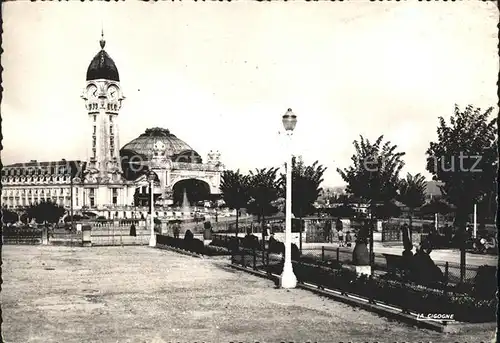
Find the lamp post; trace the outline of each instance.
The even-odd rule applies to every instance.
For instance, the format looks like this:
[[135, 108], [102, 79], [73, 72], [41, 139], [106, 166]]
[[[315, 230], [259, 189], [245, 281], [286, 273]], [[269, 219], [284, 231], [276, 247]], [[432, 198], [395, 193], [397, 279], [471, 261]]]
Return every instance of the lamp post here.
[[[73, 171], [71, 162], [69, 162], [65, 159], [62, 159], [63, 162], [66, 163], [67, 171], [69, 171], [70, 181], [70, 212], [71, 226], [70, 231], [73, 229], [74, 225], [74, 221], [73, 216], [74, 218], [73, 201], [73, 186], [74, 188], [73, 179]], [[64, 205], [64, 201], [63, 199], [63, 203]]]
[[297, 122], [297, 118], [290, 108], [282, 118], [282, 122], [285, 129], [288, 140], [288, 146], [286, 168], [286, 202], [285, 225], [285, 259], [282, 273], [280, 277], [280, 288], [295, 288], [297, 283], [296, 277], [294, 273], [291, 258], [291, 232], [292, 200], [292, 163], [291, 140], [293, 132]]
[[153, 190], [154, 192], [154, 188], [155, 173], [151, 171], [148, 175], [148, 179], [150, 182], [150, 186], [151, 200], [150, 198], [151, 207], [150, 205], [151, 211], [150, 222], [151, 230], [151, 234], [149, 242], [149, 246], [151, 247], [155, 247], [156, 245], [156, 236], [154, 230], [154, 195]]
[[74, 226], [74, 221], [73, 216], [74, 218], [73, 209], [73, 186], [74, 188], [73, 179], [73, 173], [72, 166], [70, 163], [69, 167], [70, 175], [70, 206], [71, 224], [71, 230], [73, 230]]

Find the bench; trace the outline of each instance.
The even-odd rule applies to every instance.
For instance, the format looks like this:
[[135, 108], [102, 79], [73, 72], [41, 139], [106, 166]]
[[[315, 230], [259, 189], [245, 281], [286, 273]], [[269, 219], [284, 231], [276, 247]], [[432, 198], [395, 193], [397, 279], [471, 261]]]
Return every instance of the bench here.
[[409, 267], [406, 263], [405, 259], [403, 256], [387, 254], [383, 254], [386, 260], [386, 265], [387, 269], [387, 273], [396, 275], [403, 276], [409, 271]]

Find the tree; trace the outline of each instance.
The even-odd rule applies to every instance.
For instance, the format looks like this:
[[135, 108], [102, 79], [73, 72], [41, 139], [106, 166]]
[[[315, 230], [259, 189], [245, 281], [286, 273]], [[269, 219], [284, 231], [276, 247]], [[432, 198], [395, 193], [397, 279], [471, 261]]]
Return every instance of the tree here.
[[[292, 160], [292, 212], [299, 220], [301, 227], [299, 232], [300, 234], [299, 243], [302, 244], [302, 218], [316, 211], [314, 204], [322, 192], [323, 190], [320, 186], [323, 181], [323, 175], [326, 169], [316, 161], [311, 165], [306, 165], [300, 157], [299, 158], [293, 157]], [[284, 195], [286, 191], [286, 174], [281, 174], [280, 182], [283, 188], [281, 189]]]
[[456, 207], [455, 218], [455, 224], [464, 239], [461, 245], [461, 262], [462, 272], [465, 272], [465, 229], [469, 214], [473, 211], [474, 204], [482, 201], [493, 188], [497, 178], [498, 159], [497, 142], [497, 129], [496, 120], [489, 118], [494, 108], [484, 111], [469, 104], [462, 112], [456, 104], [453, 114], [450, 118], [449, 125], [443, 117], [439, 117], [439, 124], [437, 128], [438, 138], [436, 142], [431, 142], [426, 154], [428, 155], [426, 169], [433, 175], [433, 179], [444, 183], [439, 187], [445, 200]]
[[495, 221], [497, 210], [497, 196], [498, 192], [497, 188], [498, 186], [496, 182], [495, 182], [491, 190], [478, 204], [477, 209], [478, 221], [484, 223], [488, 222], [491, 223], [495, 223]]
[[[311, 165], [307, 166], [301, 158], [292, 158], [292, 212], [296, 217], [301, 218], [311, 213], [315, 212], [314, 203], [322, 191], [320, 186], [323, 181], [323, 175], [326, 169], [316, 161]], [[286, 175], [281, 175], [283, 185], [285, 185]]]
[[369, 229], [370, 245], [370, 261], [373, 262], [373, 228], [375, 216], [375, 209], [377, 205], [387, 204], [396, 198], [399, 184], [399, 173], [405, 164], [402, 160], [403, 152], [396, 152], [397, 146], [388, 141], [382, 144], [383, 136], [380, 136], [373, 144], [360, 135], [360, 141], [354, 141], [355, 153], [351, 158], [353, 165], [343, 170], [339, 168], [337, 170], [343, 179], [347, 184], [346, 192], [360, 198], [369, 204], [370, 215], [371, 221]]
[[352, 218], [356, 217], [357, 213], [352, 206], [350, 206], [347, 204], [343, 204], [342, 206], [334, 207], [330, 208], [326, 211], [330, 216], [337, 217]]
[[2, 212], [2, 219], [3, 223], [8, 224], [12, 224], [16, 223], [19, 219], [19, 217], [17, 213], [8, 209], [4, 208], [3, 208], [1, 212]]
[[454, 205], [453, 207], [448, 204], [448, 203], [441, 199], [439, 199], [433, 198], [431, 201], [421, 206], [419, 211], [422, 216], [424, 216], [432, 214], [433, 215], [437, 213], [442, 215], [446, 215], [451, 213], [454, 212]]
[[62, 217], [66, 211], [63, 206], [57, 205], [56, 203], [49, 201], [42, 201], [38, 204], [30, 205], [27, 209], [27, 215], [30, 220], [34, 218], [37, 223], [54, 224], [58, 222]]
[[373, 211], [374, 217], [378, 219], [387, 219], [391, 218], [398, 217], [401, 215], [402, 211], [400, 207], [396, 204], [390, 201], [377, 205], [372, 209]]
[[415, 209], [419, 208], [425, 203], [425, 199], [426, 183], [424, 176], [420, 174], [412, 175], [408, 173], [405, 179], [401, 180], [399, 187], [399, 194], [398, 198], [402, 203], [408, 207], [409, 229], [409, 240], [408, 245], [412, 245], [412, 221], [414, 214]]
[[261, 169], [256, 169], [255, 172], [250, 171], [249, 182], [249, 196], [248, 211], [253, 214], [256, 214], [262, 226], [262, 231], [264, 234], [265, 226], [265, 217], [272, 215], [278, 212], [278, 208], [273, 204], [279, 197], [280, 180], [277, 179], [278, 168], [270, 168], [268, 169], [265, 168]]
[[222, 197], [226, 205], [230, 208], [236, 210], [236, 235], [238, 235], [238, 221], [241, 209], [247, 206], [249, 198], [248, 192], [249, 180], [249, 176], [241, 174], [239, 170], [235, 171], [227, 170], [222, 173], [220, 189], [222, 194]]

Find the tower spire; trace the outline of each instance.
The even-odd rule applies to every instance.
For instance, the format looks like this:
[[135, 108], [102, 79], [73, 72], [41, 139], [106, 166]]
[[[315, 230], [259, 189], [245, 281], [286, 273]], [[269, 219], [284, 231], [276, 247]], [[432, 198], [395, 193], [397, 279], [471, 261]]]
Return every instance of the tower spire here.
[[100, 43], [101, 49], [104, 49], [106, 41], [105, 42], [104, 37], [103, 28], [101, 28], [101, 38]]

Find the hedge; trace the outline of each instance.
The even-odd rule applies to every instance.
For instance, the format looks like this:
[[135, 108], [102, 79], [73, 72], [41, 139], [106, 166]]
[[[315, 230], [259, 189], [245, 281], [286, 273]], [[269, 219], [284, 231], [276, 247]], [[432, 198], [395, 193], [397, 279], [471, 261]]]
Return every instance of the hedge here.
[[190, 239], [186, 239], [176, 238], [169, 236], [161, 235], [157, 235], [157, 243], [162, 245], [166, 245], [172, 247], [203, 255], [212, 256], [228, 255], [230, 254], [228, 250], [215, 247], [205, 246], [203, 241], [194, 238]]

